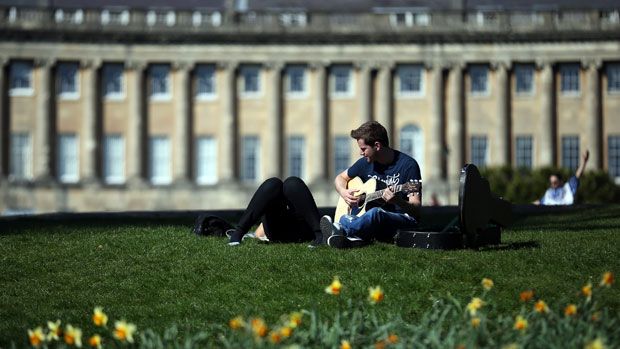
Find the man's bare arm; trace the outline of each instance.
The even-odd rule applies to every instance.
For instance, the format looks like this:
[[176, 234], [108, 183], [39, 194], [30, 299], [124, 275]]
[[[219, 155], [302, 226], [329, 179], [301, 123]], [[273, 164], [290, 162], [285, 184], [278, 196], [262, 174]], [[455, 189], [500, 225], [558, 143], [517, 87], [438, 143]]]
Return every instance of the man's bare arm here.
[[582, 155], [582, 160], [578, 168], [575, 173], [575, 177], [580, 178], [582, 175], [585, 169], [587, 162], [589, 158], [589, 150], [586, 149]]

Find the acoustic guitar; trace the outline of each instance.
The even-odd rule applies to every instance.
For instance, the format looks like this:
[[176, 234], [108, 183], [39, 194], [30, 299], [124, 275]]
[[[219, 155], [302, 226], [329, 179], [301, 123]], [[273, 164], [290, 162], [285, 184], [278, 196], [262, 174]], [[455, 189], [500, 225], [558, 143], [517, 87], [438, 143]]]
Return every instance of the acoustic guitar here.
[[[334, 222], [338, 222], [343, 215], [348, 214], [359, 216], [363, 215], [369, 208], [379, 206], [386, 203], [382, 199], [382, 195], [386, 189], [377, 190], [377, 180], [372, 178], [365, 182], [359, 177], [355, 177], [347, 183], [347, 189], [358, 189], [354, 196], [361, 198], [357, 207], [350, 207], [342, 197], [339, 198], [334, 217]], [[420, 192], [422, 184], [420, 180], [411, 180], [403, 184], [392, 187], [392, 189], [395, 193], [402, 192], [408, 193], [415, 192]]]

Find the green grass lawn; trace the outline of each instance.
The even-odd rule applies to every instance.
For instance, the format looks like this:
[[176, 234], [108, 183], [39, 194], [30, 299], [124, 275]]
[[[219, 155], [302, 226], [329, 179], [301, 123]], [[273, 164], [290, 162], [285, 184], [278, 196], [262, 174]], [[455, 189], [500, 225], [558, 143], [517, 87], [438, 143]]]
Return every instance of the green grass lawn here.
[[[138, 329], [151, 328], [160, 332], [176, 323], [182, 332], [195, 332], [212, 323], [226, 324], [235, 315], [263, 316], [268, 322], [275, 321], [283, 314], [302, 309], [312, 309], [328, 314], [338, 307], [343, 298], [366, 299], [369, 286], [381, 285], [387, 295], [379, 312], [401, 314], [404, 319], [412, 322], [431, 307], [430, 296], [441, 297], [450, 294], [465, 302], [479, 292], [482, 277], [492, 278], [496, 284], [491, 293], [498, 312], [514, 312], [521, 308], [519, 292], [529, 288], [556, 308], [578, 298], [579, 289], [590, 280], [596, 286], [605, 270], [620, 274], [620, 206], [606, 206], [519, 218], [502, 236], [504, 245], [481, 250], [435, 251], [402, 248], [379, 243], [358, 250], [308, 249], [305, 244], [261, 244], [251, 241], [235, 248], [227, 247], [223, 238], [200, 238], [189, 233], [192, 222], [157, 224], [122, 224], [111, 222], [26, 224], [5, 228], [0, 234], [0, 348], [11, 342], [26, 343], [26, 330], [56, 319], [79, 326], [87, 333], [93, 329], [90, 317], [95, 306], [102, 306], [111, 319], [124, 318], [137, 324]], [[599, 300], [617, 315], [620, 308], [620, 292], [616, 284]], [[344, 285], [341, 297], [331, 297], [323, 291], [336, 274]]]

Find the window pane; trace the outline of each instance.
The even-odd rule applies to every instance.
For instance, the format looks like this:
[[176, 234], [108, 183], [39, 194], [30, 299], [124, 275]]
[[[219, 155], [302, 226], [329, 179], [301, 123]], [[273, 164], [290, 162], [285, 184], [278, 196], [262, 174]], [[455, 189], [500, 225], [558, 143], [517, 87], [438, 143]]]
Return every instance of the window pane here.
[[469, 72], [471, 81], [471, 93], [487, 93], [488, 68], [486, 66], [478, 65], [474, 65], [469, 68]]
[[170, 95], [169, 72], [169, 65], [152, 65], [150, 68], [150, 78], [151, 96], [157, 97], [157, 96], [161, 97]]
[[472, 163], [479, 167], [483, 167], [486, 166], [487, 160], [487, 136], [471, 136], [471, 159]]
[[196, 181], [200, 184], [214, 184], [218, 181], [217, 172], [217, 144], [215, 138], [210, 136], [205, 137], [200, 137], [197, 139], [196, 164]]
[[10, 176], [15, 179], [26, 180], [32, 178], [31, 159], [32, 154], [31, 151], [31, 146], [30, 135], [26, 133], [11, 134], [10, 169]]
[[10, 90], [18, 90], [23, 89], [28, 90], [32, 88], [32, 63], [26, 62], [12, 62], [10, 69]]
[[289, 176], [294, 176], [304, 178], [304, 174], [305, 168], [304, 163], [305, 141], [304, 136], [291, 136], [289, 139], [288, 150], [288, 154]]
[[336, 136], [334, 144], [335, 152], [335, 164], [334, 162], [335, 175], [336, 175], [347, 169], [351, 165], [350, 161], [351, 149], [351, 138], [346, 136]]
[[289, 66], [286, 71], [287, 77], [287, 91], [290, 93], [303, 93], [305, 90], [305, 68], [302, 66]]
[[612, 178], [620, 178], [620, 136], [615, 135], [608, 137], [608, 172]]
[[124, 69], [122, 64], [105, 64], [103, 67], [103, 75], [102, 79], [103, 91], [104, 96], [109, 98], [112, 97], [119, 97], [123, 95], [123, 69]]
[[74, 95], [78, 93], [78, 63], [60, 63], [57, 67], [57, 79], [58, 95]]
[[260, 82], [259, 78], [260, 70], [258, 66], [244, 66], [241, 71], [243, 78], [243, 92], [248, 93], [256, 93], [260, 92]]
[[423, 70], [422, 66], [414, 65], [416, 66], [402, 66], [398, 68], [398, 74], [400, 83], [399, 90], [402, 94], [413, 93], [418, 93], [422, 92], [423, 76]]
[[169, 184], [171, 181], [171, 160], [170, 143], [167, 136], [152, 136], [150, 140], [150, 179], [153, 184]]
[[620, 64], [615, 63], [617, 64], [611, 64], [607, 65], [606, 71], [607, 73], [607, 90], [610, 92], [619, 92], [620, 90]]
[[516, 136], [516, 166], [519, 167], [532, 168], [532, 136]]
[[65, 183], [72, 182], [77, 182], [79, 178], [78, 171], [79, 167], [78, 158], [78, 145], [77, 136], [74, 134], [60, 134], [58, 140], [58, 176], [60, 181]]
[[560, 66], [561, 84], [561, 92], [579, 92], [580, 88], [579, 74], [580, 70], [579, 65], [575, 64], [565, 64]]
[[260, 160], [259, 156], [260, 152], [260, 145], [259, 140], [257, 136], [244, 136], [242, 140], [242, 154], [241, 158], [242, 162], [241, 167], [241, 179], [245, 181], [249, 181], [256, 182], [259, 178], [259, 168]]
[[197, 96], [206, 97], [214, 95], [216, 91], [215, 80], [215, 70], [214, 66], [210, 65], [199, 65], [196, 69], [196, 90]]
[[579, 157], [579, 136], [573, 135], [568, 136], [562, 136], [562, 167], [566, 168], [570, 170], [574, 170], [578, 167]]
[[533, 92], [533, 86], [534, 66], [529, 64], [515, 64], [516, 88], [516, 93], [529, 93]]
[[104, 139], [104, 153], [103, 155], [104, 161], [103, 165], [104, 169], [104, 179], [106, 183], [114, 184], [123, 183], [125, 179], [124, 169], [125, 165], [124, 157], [125, 151], [124, 140], [122, 135], [115, 134], [113, 135], [106, 135]]
[[334, 93], [339, 94], [347, 94], [351, 92], [351, 87], [350, 89], [351, 81], [351, 71], [350, 67], [340, 66], [336, 66], [332, 68], [333, 89]]

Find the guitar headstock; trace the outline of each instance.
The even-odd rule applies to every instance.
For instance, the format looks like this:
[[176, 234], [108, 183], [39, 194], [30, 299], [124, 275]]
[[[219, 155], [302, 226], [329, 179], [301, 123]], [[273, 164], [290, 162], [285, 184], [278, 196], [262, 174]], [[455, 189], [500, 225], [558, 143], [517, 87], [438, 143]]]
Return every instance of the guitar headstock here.
[[402, 190], [405, 192], [410, 193], [421, 192], [422, 186], [422, 181], [420, 180], [416, 180], [412, 179], [407, 182], [403, 184]]

